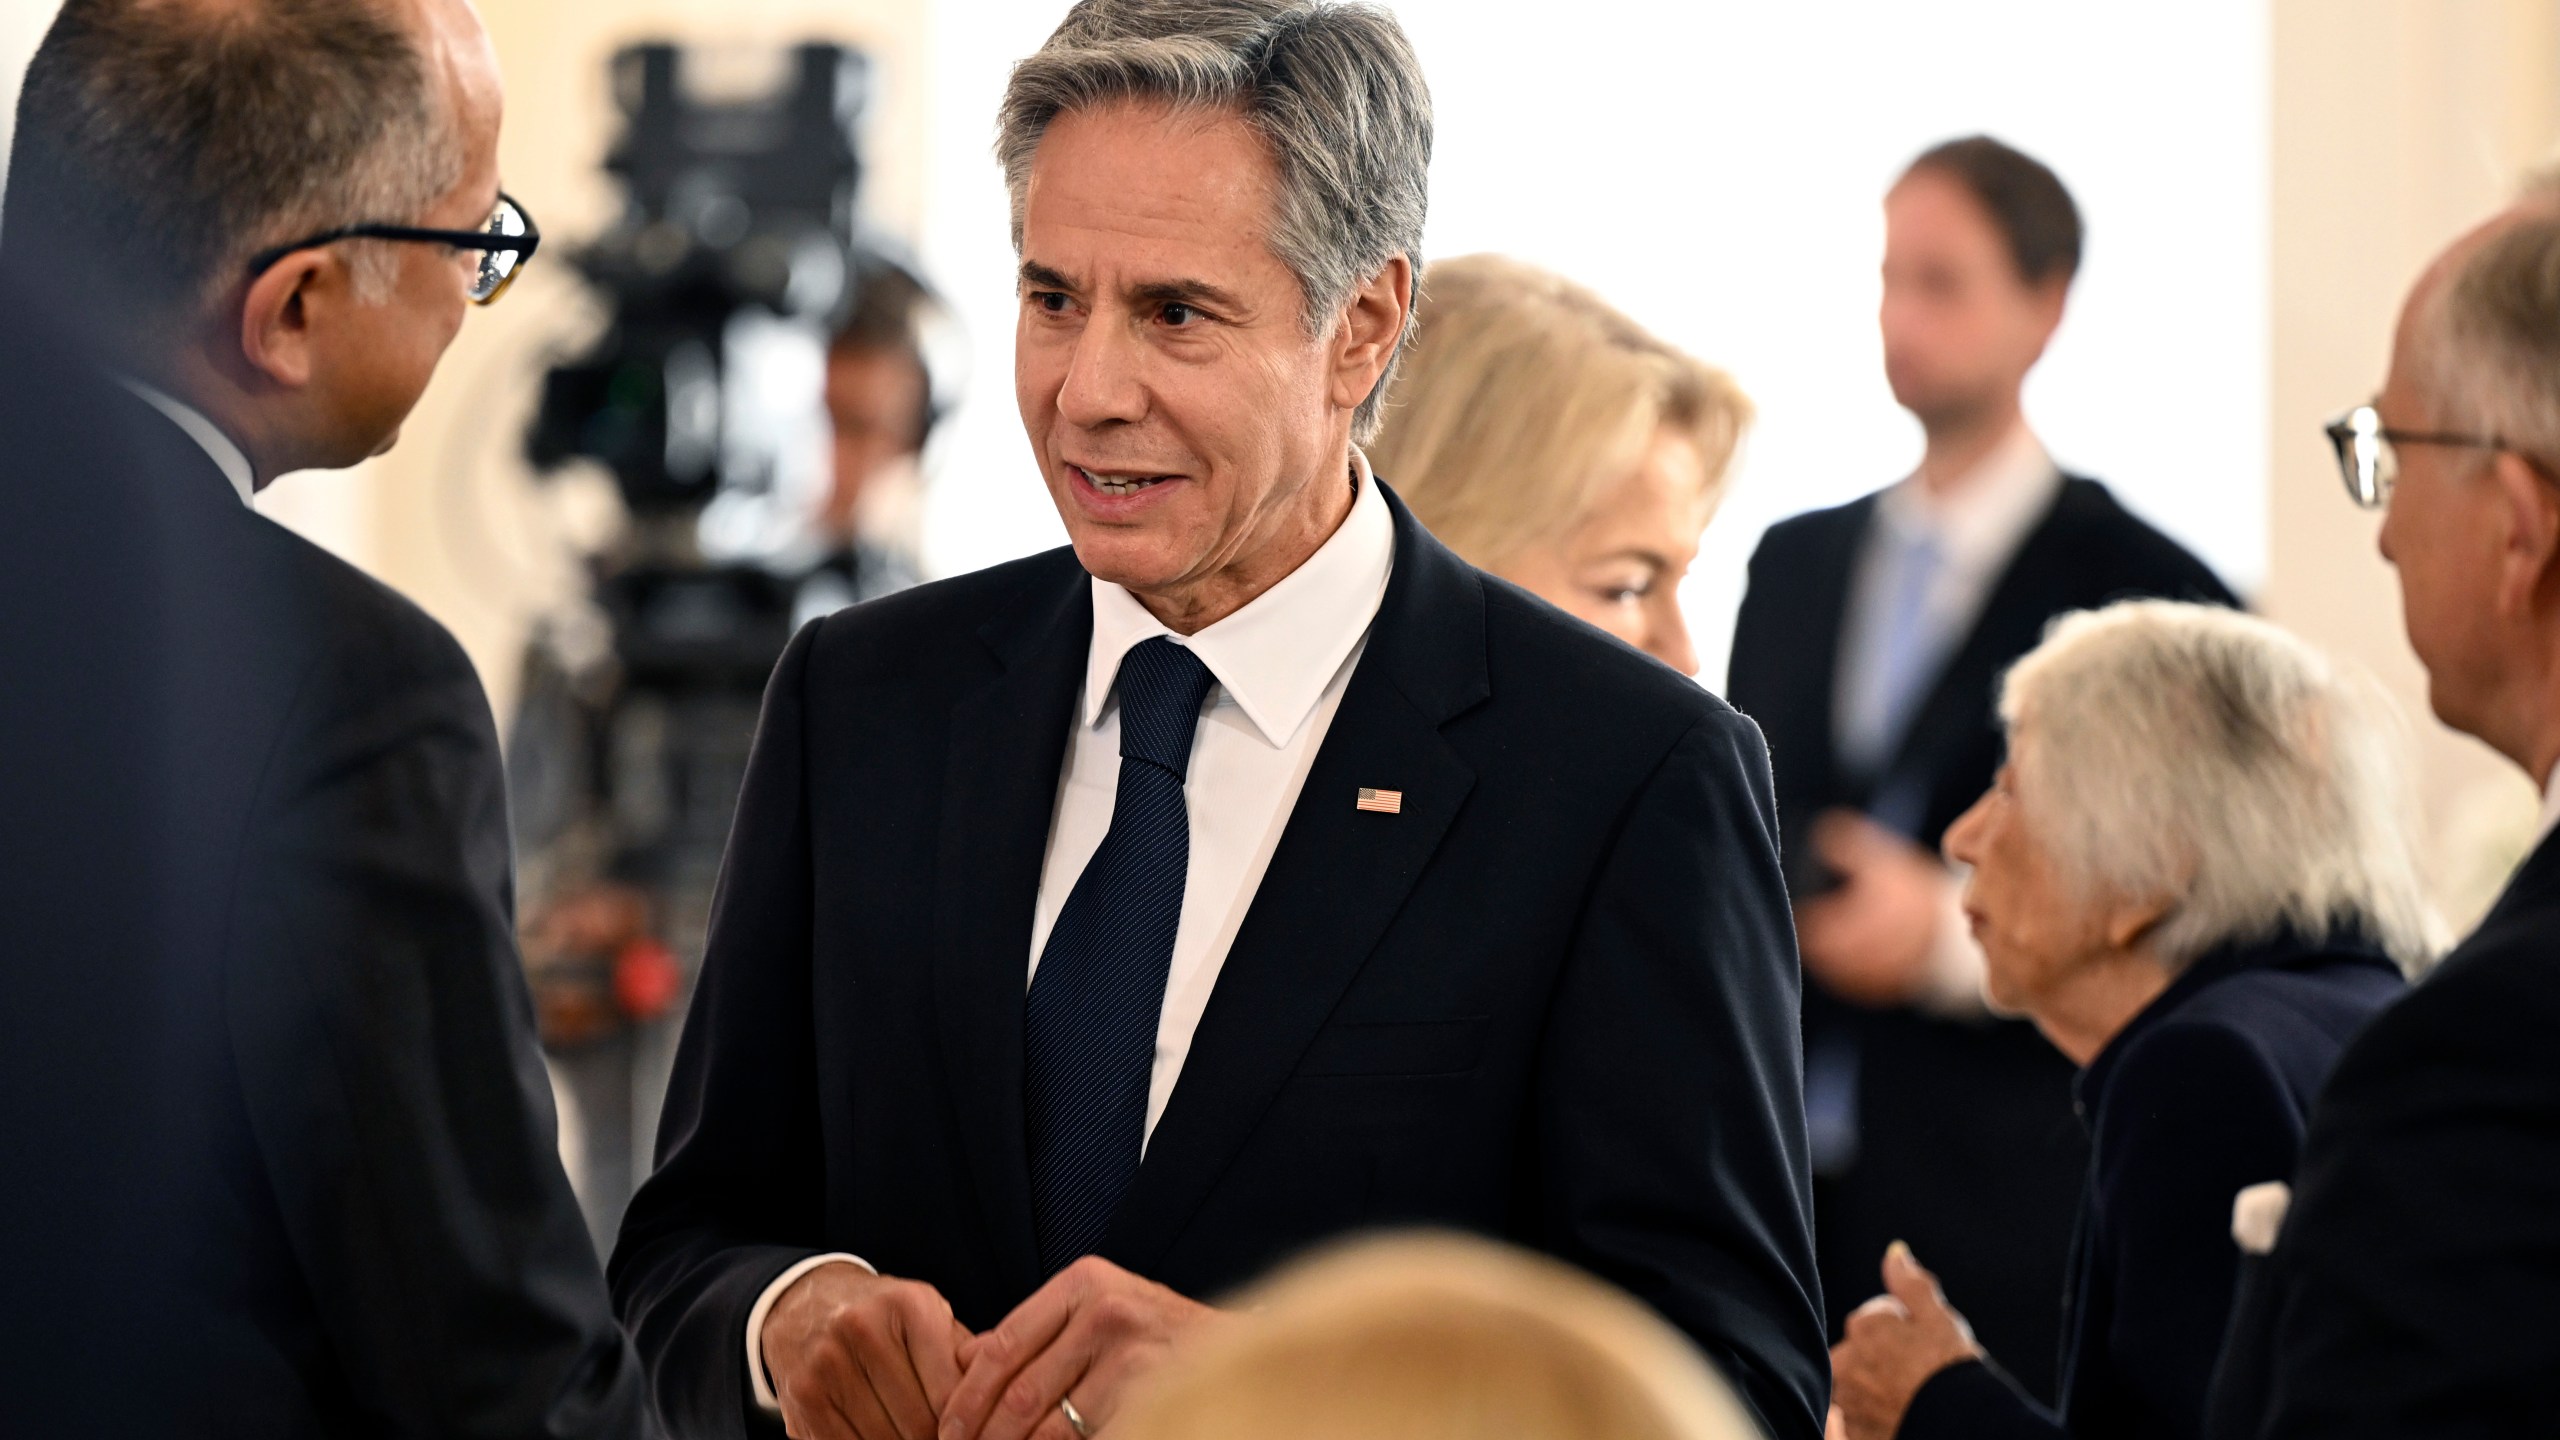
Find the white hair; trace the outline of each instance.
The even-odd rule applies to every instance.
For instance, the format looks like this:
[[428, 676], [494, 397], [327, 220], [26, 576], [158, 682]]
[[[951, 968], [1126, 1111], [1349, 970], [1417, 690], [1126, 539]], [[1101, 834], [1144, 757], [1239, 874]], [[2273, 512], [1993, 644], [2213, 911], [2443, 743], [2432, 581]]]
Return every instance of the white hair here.
[[2371, 680], [2342, 671], [2318, 650], [2264, 620], [2218, 607], [2138, 600], [2058, 618], [2043, 643], [2009, 671], [2001, 697], [2024, 822], [2071, 887], [2084, 901], [2165, 900], [2170, 906], [2151, 937], [2152, 951], [2175, 970], [2223, 945], [2261, 940], [2288, 926], [2313, 938], [2359, 931], [2413, 972], [2431, 955], [2431, 924], [2410, 850], [2397, 709]]
[[[1319, 3], [1315, 0], [1081, 0], [1037, 53], [1015, 65], [1000, 107], [997, 152], [1010, 193], [1013, 243], [1021, 247], [1029, 169], [1046, 129], [1060, 114], [1127, 100], [1150, 100], [1188, 108], [1233, 110], [1267, 143], [1279, 173], [1278, 216], [1266, 243], [1301, 285], [1307, 333], [1321, 336], [1351, 296], [1401, 253], [1419, 280], [1432, 132], [1431, 99], [1410, 45], [1391, 13], [1376, 5]], [[1388, 366], [1354, 415], [1353, 439], [1371, 438], [1412, 321], [1409, 293], [1407, 324]]]

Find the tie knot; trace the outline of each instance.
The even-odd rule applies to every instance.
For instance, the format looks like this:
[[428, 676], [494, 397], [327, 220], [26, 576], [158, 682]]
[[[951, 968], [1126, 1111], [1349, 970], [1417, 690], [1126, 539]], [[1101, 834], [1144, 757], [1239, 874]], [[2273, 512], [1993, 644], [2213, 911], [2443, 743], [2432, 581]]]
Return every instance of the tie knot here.
[[1117, 678], [1121, 755], [1156, 764], [1179, 778], [1186, 774], [1200, 709], [1215, 678], [1194, 652], [1160, 635], [1140, 643], [1124, 656]]

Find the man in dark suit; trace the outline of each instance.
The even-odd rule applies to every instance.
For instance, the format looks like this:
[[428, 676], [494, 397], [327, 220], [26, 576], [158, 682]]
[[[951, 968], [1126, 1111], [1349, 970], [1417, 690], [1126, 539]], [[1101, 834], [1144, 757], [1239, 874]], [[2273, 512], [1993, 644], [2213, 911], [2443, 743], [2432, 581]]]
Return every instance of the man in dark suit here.
[[[0, 891], [0, 1274], [0, 1431], [13, 1435], [626, 1436], [650, 1432], [638, 1360], [617, 1328], [557, 1156], [548, 1091], [513, 946], [505, 806], [495, 734], [474, 672], [449, 635], [403, 599], [251, 511], [249, 495], [282, 471], [350, 465], [387, 445], [474, 297], [490, 297], [524, 246], [482, 233], [497, 209], [498, 81], [486, 37], [465, 4], [276, 0], [217, 5], [68, 0], [28, 70], [9, 176], [0, 551], [0, 791], [13, 848]], [[350, 223], [404, 227], [399, 240], [331, 239]]]
[[1754, 556], [1730, 659], [1728, 698], [1768, 734], [1805, 971], [1807, 1081], [1824, 1288], [1834, 1324], [1873, 1290], [1875, 1257], [1898, 1238], [1930, 1257], [1991, 1348], [2037, 1393], [2050, 1399], [2070, 1228], [2087, 1153], [2070, 1101], [2071, 1066], [2023, 1022], [1990, 1019], [1980, 1001], [1981, 961], [1957, 910], [1955, 879], [1934, 855], [1945, 827], [1988, 787], [2003, 752], [1993, 706], [1999, 675], [2039, 641], [2053, 616], [2134, 595], [2231, 602], [2228, 590], [2193, 556], [2124, 509], [2100, 483], [2059, 473], [2021, 414], [2021, 388], [2061, 320], [2083, 241], [2079, 213], [2059, 180], [2038, 161], [1985, 137], [1942, 144], [1916, 160], [1888, 196], [1881, 320], [1889, 381], [1928, 436], [1919, 470], [1881, 493], [1773, 526]]
[[2506, 1436], [2549, 1432], [2560, 1400], [2560, 1222], [2560, 967], [2560, 841], [2560, 559], [2560, 410], [2550, 380], [2560, 369], [2560, 189], [2547, 181], [2523, 202], [2453, 246], [2420, 281], [2404, 310], [2384, 392], [2331, 427], [2351, 493], [2368, 506], [2387, 504], [2380, 549], [2401, 576], [2407, 633], [2428, 674], [2432, 709], [2450, 726], [2480, 738], [2542, 782], [2547, 799], [2538, 843], [2479, 928], [2351, 1045], [2317, 1104], [2277, 1242], [2246, 1282], [2214, 1398], [2211, 1433], [2234, 1440], [2312, 1437]]
[[1000, 134], [1022, 255], [1016, 386], [1030, 441], [1074, 547], [851, 609], [801, 633], [772, 681], [661, 1136], [660, 1167], [632, 1204], [610, 1273], [665, 1413], [684, 1432], [1066, 1440], [1110, 1424], [1131, 1382], [1217, 1313], [1203, 1303], [1307, 1244], [1382, 1223], [1460, 1226], [1536, 1247], [1628, 1287], [1698, 1339], [1776, 1435], [1818, 1436], [1826, 1397], [1795, 1046], [1795, 972], [1762, 743], [1752, 725], [1667, 669], [1459, 562], [1417, 525], [1358, 457], [1410, 314], [1429, 140], [1428, 99], [1408, 44], [1383, 10], [1258, 0], [1086, 3], [1011, 77]]

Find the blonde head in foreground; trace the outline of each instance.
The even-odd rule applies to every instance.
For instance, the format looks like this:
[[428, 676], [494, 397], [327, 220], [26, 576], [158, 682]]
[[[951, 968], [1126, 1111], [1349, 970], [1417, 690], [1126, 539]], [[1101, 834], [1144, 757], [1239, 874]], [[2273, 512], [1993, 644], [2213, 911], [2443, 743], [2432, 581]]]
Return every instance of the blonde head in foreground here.
[[1388, 398], [1380, 432], [1367, 450], [1375, 468], [1429, 529], [1466, 559], [1689, 673], [1698, 665], [1676, 598], [1751, 413], [1751, 404], [1728, 376], [1660, 340], [1581, 285], [1497, 254], [1436, 261], [1425, 275], [1411, 350]]
[[1725, 1385], [1681, 1336], [1634, 1300], [1559, 1263], [1477, 1239], [1415, 1235], [1359, 1242], [1299, 1263], [1238, 1299], [1247, 1315], [1165, 1371], [1111, 1430], [1111, 1440], [1722, 1440], [1755, 1440], [1759, 1434]]

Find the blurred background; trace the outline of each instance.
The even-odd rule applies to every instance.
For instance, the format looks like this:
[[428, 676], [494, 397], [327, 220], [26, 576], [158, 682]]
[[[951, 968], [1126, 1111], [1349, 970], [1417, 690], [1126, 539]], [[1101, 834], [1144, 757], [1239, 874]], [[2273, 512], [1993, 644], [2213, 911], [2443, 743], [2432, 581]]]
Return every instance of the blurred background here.
[[[1720, 686], [1744, 561], [1768, 523], [1865, 493], [1909, 471], [1920, 437], [1885, 385], [1876, 328], [1882, 192], [1913, 154], [1949, 136], [1987, 131], [2051, 163], [2080, 199], [2092, 239], [2068, 320], [2027, 394], [2030, 417], [2064, 468], [2095, 476], [2234, 580], [2258, 608], [2379, 675], [2412, 715], [2433, 887], [2455, 925], [2474, 918], [2530, 835], [2535, 799], [2511, 770], [2431, 722], [2369, 516], [2345, 505], [2319, 425], [2378, 386], [2398, 299], [2428, 253], [2499, 203], [2560, 136], [2560, 0], [2157, 0], [2140, 8], [1997, 0], [1848, 3], [1394, 0], [1434, 86], [1438, 126], [1427, 256], [1499, 249], [1581, 280], [1672, 342], [1733, 372], [1760, 417], [1683, 597], [1709, 686]], [[924, 452], [862, 497], [862, 528], [897, 564], [931, 579], [1063, 542], [1026, 451], [1010, 387], [1013, 304], [1004, 193], [988, 146], [1005, 71], [1056, 23], [1064, 0], [479, 0], [507, 74], [506, 185], [542, 223], [545, 249], [507, 304], [474, 314], [397, 451], [351, 474], [288, 476], [259, 506], [409, 594], [463, 638], [519, 751], [549, 744], [526, 724], [578, 727], [540, 688], [621, 717], [638, 669], [618, 668], [619, 699], [580, 689], [581, 659], [615, 643], [597, 630], [601, 579], [634, 554], [633, 478], [590, 458], [536, 469], [526, 443], [555, 366], [632, 341], [630, 295], [585, 280], [570, 257], [627, 218], [626, 191], [603, 161], [633, 131], [634, 78], [613, 57], [641, 41], [681, 46], [683, 91], [699, 104], [783, 104], [810, 41], [847, 47], [829, 100], [861, 168], [803, 178], [840, 238], [926, 286], [911, 314], [934, 422]], [[643, 872], [528, 853], [528, 927], [599, 885], [638, 884], [647, 913], [618, 918], [611, 890], [557, 945], [617, 958], [585, 1031], [573, 989], [545, 997], [555, 1055], [617, 1045], [598, 1093], [632, 1096], [597, 1155], [650, 1131], [652, 1084], [690, 966], [691, 920], [715, 856], [731, 757], [694, 756], [693, 834]], [[767, 505], [816, 504], [825, 486], [824, 335], [785, 336], [753, 352], [714, 326], [731, 390], [772, 407]], [[0, 10], [0, 99], [8, 99], [54, 5], [17, 0]], [[749, 513], [728, 529], [739, 553], [770, 558]], [[752, 714], [752, 675], [714, 704]], [[780, 624], [813, 603], [798, 591], [775, 603]], [[629, 726], [589, 745], [630, 748]]]

